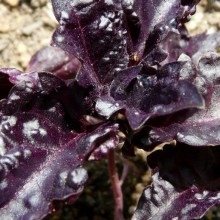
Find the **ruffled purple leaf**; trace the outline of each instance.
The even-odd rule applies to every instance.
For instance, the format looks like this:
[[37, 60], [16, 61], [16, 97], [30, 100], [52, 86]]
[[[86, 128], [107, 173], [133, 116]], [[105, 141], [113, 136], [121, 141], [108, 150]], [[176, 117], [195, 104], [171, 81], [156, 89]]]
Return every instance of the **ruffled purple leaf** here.
[[98, 100], [96, 104], [96, 109], [99, 114], [104, 116], [109, 117], [116, 112], [122, 109], [124, 109], [131, 128], [135, 130], [140, 128], [149, 118], [159, 116], [170, 114], [174, 112], [189, 108], [201, 108], [205, 106], [202, 98], [195, 87], [189, 82], [185, 80], [179, 80], [179, 73], [182, 68], [182, 62], [177, 62], [166, 65], [156, 72], [152, 68], [152, 74], [139, 66], [130, 68], [120, 72], [115, 78], [111, 86], [110, 95], [107, 95]]
[[182, 47], [185, 54], [186, 54], [191, 57], [194, 62], [197, 64], [201, 57], [202, 57], [209, 52], [215, 52], [220, 44], [220, 33], [207, 34], [206, 32], [201, 34], [192, 37], [191, 36], [187, 42], [186, 40], [185, 46]]
[[194, 219], [198, 219], [202, 218], [207, 210], [220, 202], [220, 196], [219, 192], [214, 192], [203, 190], [193, 186], [183, 191], [176, 190], [174, 186], [169, 182], [165, 180], [160, 177], [157, 171], [152, 177], [153, 181], [152, 185], [146, 188], [143, 193], [140, 199], [136, 210], [131, 220], [145, 220], [150, 219], [155, 220], [162, 219], [160, 220], [177, 219], [183, 220]]
[[220, 96], [219, 83], [220, 57], [217, 55], [212, 53], [204, 57], [199, 61], [198, 66], [198, 71], [200, 75], [195, 78], [194, 83], [197, 87], [200, 92], [205, 98], [205, 109], [201, 110], [185, 112], [170, 118], [167, 125], [159, 125], [158, 127], [148, 128], [140, 134], [136, 135], [135, 139], [141, 141], [142, 138], [146, 140], [146, 145], [153, 145], [155, 146], [161, 143], [174, 140], [194, 146], [218, 145], [220, 144], [220, 140], [219, 136], [220, 132], [220, 125], [219, 110]]
[[[212, 191], [220, 191], [220, 172], [218, 168], [220, 164], [220, 151], [219, 146], [213, 147], [209, 147], [209, 146], [197, 148], [184, 144], [178, 143], [175, 145], [165, 145], [162, 150], [159, 150], [154, 152], [148, 156], [147, 161], [149, 165], [152, 169], [158, 168], [160, 176], [164, 179], [172, 183], [175, 188], [179, 190], [184, 190], [190, 187], [195, 186], [201, 189]], [[169, 158], [169, 160], [166, 159]]]
[[52, 2], [55, 14], [60, 24], [60, 25], [55, 32], [53, 38], [53, 45], [58, 46], [72, 54], [82, 61], [83, 68], [78, 79], [84, 85], [86, 80], [91, 84], [97, 83], [97, 85], [104, 84], [112, 79], [115, 70], [119, 69], [126, 68], [129, 60], [129, 57], [127, 51], [126, 23], [121, 4], [111, 1], [101, 1], [97, 2], [89, 1], [85, 2], [79, 1], [62, 1], [62, 2], [54, 0]]
[[[116, 124], [103, 124], [96, 128], [91, 128], [87, 131], [78, 133], [71, 129], [71, 120], [68, 119], [68, 115], [60, 102], [49, 94], [55, 89], [61, 90], [65, 85], [63, 81], [56, 77], [47, 73], [40, 73], [38, 80], [41, 85], [39, 93], [32, 90], [28, 93], [31, 100], [24, 96], [28, 87], [17, 85], [13, 87], [5, 104], [6, 109], [10, 101], [20, 107], [5, 115], [2, 108], [0, 115], [0, 205], [1, 207], [0, 214], [2, 218], [21, 219], [39, 219], [46, 215], [52, 211], [52, 202], [55, 200], [70, 200], [73, 202], [77, 199], [83, 190], [84, 185], [87, 179], [87, 172], [82, 166], [96, 148], [106, 145], [114, 149], [118, 142], [116, 135], [118, 128]], [[10, 97], [17, 95], [16, 100]]]
[[[155, 1], [144, 1], [140, 0], [134, 2], [133, 10], [136, 12], [130, 14], [138, 16], [134, 19], [139, 25], [139, 29], [135, 29], [129, 26], [131, 36], [135, 34], [135, 38], [133, 37], [133, 42], [134, 52], [137, 56], [138, 61], [143, 58], [145, 59], [140, 62], [148, 64], [150, 59], [150, 65], [154, 65], [164, 60], [169, 53], [166, 53], [163, 49], [160, 44], [171, 34], [180, 34], [179, 30], [180, 31], [184, 22], [186, 22], [190, 19], [191, 15], [195, 13], [195, 6], [200, 1], [180, 1], [176, 0], [170, 1], [165, 1], [161, 0]], [[129, 25], [129, 18], [128, 23]]]
[[165, 51], [169, 55], [168, 56], [165, 62], [172, 62], [176, 61], [179, 57], [183, 53], [187, 55], [193, 60], [194, 64], [196, 64], [197, 65], [199, 60], [206, 54], [210, 52], [216, 52], [217, 49], [220, 44], [220, 33], [207, 34], [205, 31], [204, 33], [197, 35], [193, 36], [189, 36], [187, 30], [182, 28], [180, 31], [180, 34], [175, 33], [171, 33], [162, 41], [160, 45], [160, 49]]
[[8, 82], [12, 84], [15, 84], [8, 93], [7, 96], [0, 100], [0, 109], [3, 114], [9, 115], [14, 113], [20, 110], [21, 107], [25, 107], [26, 104], [30, 104], [32, 99], [33, 101], [42, 89], [39, 81], [37, 73], [33, 73], [29, 74], [21, 72], [15, 69], [6, 68], [0, 70], [7, 78]]
[[[76, 135], [72, 133], [66, 133], [59, 131], [59, 127], [53, 125], [51, 121], [45, 120], [42, 116], [37, 118], [35, 114], [26, 113], [22, 115], [20, 114], [6, 118], [2, 115], [1, 126], [1, 150], [6, 149], [0, 158], [1, 172], [0, 190], [1, 197], [0, 201], [1, 207], [0, 211], [2, 218], [23, 219], [28, 219], [32, 218], [39, 219], [46, 215], [52, 211], [51, 202], [58, 199], [66, 199], [71, 197], [72, 202], [76, 200], [83, 190], [83, 186], [87, 179], [87, 172], [81, 167], [83, 163], [91, 153], [96, 148], [103, 142], [104, 142], [113, 134], [116, 127], [112, 126], [101, 126], [97, 129], [89, 133]], [[9, 133], [13, 126], [13, 134]], [[19, 135], [19, 140], [17, 140], [17, 135]]]
[[177, 144], [177, 146], [165, 145], [163, 149], [154, 152], [148, 156], [147, 161], [150, 167], [154, 170], [153, 181], [152, 185], [146, 188], [143, 193], [133, 218], [138, 220], [145, 219], [196, 219], [201, 218], [210, 207], [219, 203], [220, 203], [220, 178], [219, 165], [220, 153], [219, 146], [210, 148], [210, 147], [195, 148], [184, 144]]
[[41, 82], [42, 90], [43, 88], [43, 93], [49, 95], [51, 98], [59, 100], [63, 105], [69, 116], [70, 117], [75, 130], [81, 130], [83, 127], [82, 121], [86, 122], [83, 119], [83, 115], [85, 115], [89, 112], [89, 108], [85, 100], [88, 95], [89, 92], [90, 91], [80, 86], [77, 81], [73, 80], [70, 84], [53, 75], [49, 73], [43, 72], [41, 72], [37, 75], [39, 75], [39, 81]]
[[30, 108], [35, 98], [42, 94], [48, 96], [52, 99], [57, 100], [63, 104], [71, 119], [74, 125], [76, 130], [81, 130], [82, 127], [81, 120], [84, 114], [88, 113], [90, 109], [86, 102], [86, 97], [88, 96], [89, 90], [82, 87], [74, 80], [69, 81], [64, 81], [58, 77], [50, 73], [44, 72], [39, 72], [24, 73], [19, 71], [15, 69], [1, 69], [2, 73], [6, 75], [9, 81], [15, 85], [8, 94], [8, 99], [2, 99], [0, 102], [0, 108], [3, 113], [9, 115], [15, 113], [16, 111], [23, 110], [27, 108]]
[[141, 0], [136, 0], [138, 1], [134, 1], [134, 10], [137, 14], [140, 21], [138, 22], [141, 24], [141, 28], [140, 32], [139, 37], [135, 43], [135, 52], [141, 56], [145, 50], [145, 53], [150, 51], [150, 48], [155, 48], [160, 41], [165, 38], [166, 35], [171, 31], [173, 31], [172, 28], [176, 29], [178, 24], [189, 19], [191, 14], [195, 13], [195, 5], [200, 1], [183, 1], [177, 0], [167, 1], [161, 0], [153, 1], [149, 0], [145, 1]]
[[36, 72], [28, 73], [20, 71], [14, 68], [0, 68], [0, 70], [1, 74], [8, 75], [8, 80], [14, 85], [25, 82], [27, 83], [30, 82], [34, 86], [39, 88], [42, 86], [39, 83], [38, 73]]
[[167, 36], [169, 32], [177, 31], [178, 24], [188, 19], [195, 11], [195, 5], [200, 1], [185, 1], [175, 0], [167, 2], [163, 0], [154, 1], [124, 1], [120, 2], [116, 1], [90, 1], [86, 2], [76, 1], [62, 1], [52, 0], [55, 15], [60, 25], [55, 32], [53, 38], [53, 45], [58, 46], [74, 55], [82, 61], [83, 68], [78, 77], [80, 84], [86, 86], [85, 80], [89, 84], [99, 83], [104, 84], [112, 81], [114, 72], [127, 67], [129, 63], [131, 64], [139, 61], [144, 53], [147, 54], [153, 49]]
[[[168, 114], [185, 108], [198, 107], [202, 107], [201, 100], [197, 92], [188, 82], [176, 82], [175, 86], [180, 86], [183, 90], [179, 93], [186, 93], [185, 98], [188, 91], [198, 95], [192, 96], [191, 103], [179, 94], [177, 99], [182, 106], [169, 105], [165, 111], [162, 105], [159, 108], [158, 104], [163, 104], [164, 100], [158, 100], [158, 103], [154, 103], [155, 108], [145, 106], [149, 104], [138, 104], [141, 102], [147, 103], [148, 101], [152, 102], [153, 96], [148, 100], [150, 96], [137, 100], [131, 109], [131, 101], [137, 96], [143, 96], [145, 88], [135, 88], [134, 91], [125, 92], [128, 96], [125, 100], [118, 100], [115, 96], [111, 94], [114, 90], [114, 85], [119, 79], [114, 78], [121, 74], [118, 71], [132, 65], [136, 64], [139, 60], [146, 65], [153, 65], [157, 62], [163, 61], [166, 57], [166, 53], [159, 49], [158, 44], [171, 32], [178, 32], [178, 25], [187, 19], [191, 14], [195, 12], [195, 6], [199, 1], [177, 1], [175, 0], [171, 2], [161, 1], [154, 2], [150, 1], [124, 1], [120, 2], [114, 1], [104, 1], [98, 2], [90, 1], [86, 2], [68, 1], [61, 2], [54, 0], [52, 2], [56, 18], [60, 24], [53, 36], [53, 44], [76, 56], [82, 63], [81, 71], [77, 74], [76, 79], [80, 86], [84, 87], [90, 90], [87, 102], [90, 107], [90, 112], [94, 112], [94, 105], [97, 100], [95, 111], [104, 116], [109, 117], [114, 113], [122, 109], [126, 109], [127, 118], [131, 118], [135, 115], [133, 120], [128, 120], [133, 129], [138, 129], [145, 123], [148, 118], [159, 115]], [[140, 77], [137, 82], [143, 84], [144, 77]], [[168, 87], [168, 85], [159, 85], [159, 87]], [[144, 53], [145, 59], [140, 60]], [[130, 88], [135, 78], [129, 85]], [[123, 90], [122, 87], [117, 90]], [[171, 92], [173, 91], [167, 91], [167, 94]], [[151, 87], [155, 87], [152, 83]], [[160, 110], [156, 110], [157, 106]], [[125, 107], [129, 105], [130, 108]]]
[[74, 79], [76, 75], [79, 70], [81, 65], [78, 59], [71, 54], [68, 53], [64, 51], [59, 48], [53, 47], [46, 47], [41, 49], [34, 55], [33, 55], [30, 61], [26, 70], [26, 72], [39, 72], [41, 71], [50, 72], [56, 76], [61, 78], [65, 80], [70, 79]]

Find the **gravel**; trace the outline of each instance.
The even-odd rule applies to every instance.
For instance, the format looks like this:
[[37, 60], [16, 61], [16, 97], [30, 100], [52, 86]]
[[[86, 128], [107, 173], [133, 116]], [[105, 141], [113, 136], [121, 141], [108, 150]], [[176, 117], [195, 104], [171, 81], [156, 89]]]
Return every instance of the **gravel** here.
[[50, 40], [53, 32], [57, 24], [53, 14], [51, 4], [49, 0], [37, 0], [29, 1], [29, 4], [22, 1], [4, 0], [4, 2], [0, 1], [0, 15], [1, 13], [0, 22], [0, 67], [7, 67], [16, 68], [20, 70], [24, 70], [33, 54], [42, 47], [50, 44]]

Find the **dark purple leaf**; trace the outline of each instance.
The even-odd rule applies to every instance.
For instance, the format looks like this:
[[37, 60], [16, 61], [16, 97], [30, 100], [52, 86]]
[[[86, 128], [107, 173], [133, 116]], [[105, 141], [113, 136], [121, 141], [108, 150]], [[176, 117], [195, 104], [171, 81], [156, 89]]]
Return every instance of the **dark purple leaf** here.
[[[87, 172], [81, 167], [92, 151], [99, 146], [102, 142], [106, 142], [109, 137], [114, 135], [115, 126], [101, 126], [97, 129], [89, 133], [76, 135], [77, 134], [59, 131], [59, 127], [53, 125], [51, 121], [46, 120], [41, 116], [26, 113], [20, 114], [6, 118], [2, 115], [1, 126], [1, 138], [2, 142], [1, 149], [3, 153], [0, 159], [1, 171], [0, 192], [1, 218], [24, 219], [28, 219], [32, 218], [39, 219], [46, 215], [52, 210], [50, 205], [53, 200], [71, 198], [72, 201], [76, 200], [83, 190], [83, 186], [87, 178]], [[13, 134], [9, 133], [13, 128]]]
[[87, 79], [88, 83], [92, 84], [96, 83], [100, 83], [104, 84], [111, 81], [115, 71], [126, 68], [129, 62], [130, 55], [130, 63], [134, 63], [141, 59], [143, 53], [147, 54], [158, 45], [158, 43], [164, 39], [170, 31], [177, 31], [177, 25], [183, 21], [188, 19], [189, 16], [195, 12], [195, 6], [199, 0], [185, 2], [178, 0], [167, 1], [161, 0], [154, 2], [150, 0], [144, 1], [140, 0], [136, 1], [123, 1], [119, 2], [115, 0], [107, 1], [90, 1], [86, 2], [72, 1], [61, 1], [53, 0], [52, 2], [56, 18], [60, 25], [55, 32], [53, 39], [53, 45], [58, 46], [74, 55], [82, 61], [83, 67], [81, 74], [79, 74], [78, 79], [81, 85], [84, 84], [83, 80]]
[[161, 42], [158, 47], [161, 51], [165, 51], [165, 52], [167, 55], [166, 60], [163, 61], [163, 64], [177, 61], [180, 56], [180, 55], [185, 53], [184, 48], [187, 44], [190, 38], [189, 35], [188, 31], [186, 30], [184, 26], [183, 26], [179, 29], [179, 33], [174, 32], [170, 32]]
[[82, 128], [81, 120], [85, 114], [89, 112], [89, 107], [87, 110], [87, 104], [85, 100], [86, 96], [88, 96], [89, 90], [86, 89], [78, 85], [78, 84], [75, 80], [68, 84], [56, 76], [49, 73], [43, 72], [41, 72], [37, 75], [39, 75], [39, 81], [41, 82], [42, 90], [43, 88], [43, 93], [49, 95], [51, 98], [59, 100], [64, 106], [66, 111], [68, 112], [68, 114], [72, 121], [74, 128], [74, 129], [81, 130]]
[[169, 220], [167, 219], [177, 220], [200, 219], [210, 207], [220, 202], [220, 194], [217, 192], [213, 192], [205, 190], [200, 189], [194, 186], [190, 187], [183, 191], [176, 190], [174, 186], [169, 182], [165, 180], [160, 177], [158, 171], [152, 176], [153, 181], [152, 185], [146, 188], [143, 193], [139, 201], [138, 206], [131, 220], [145, 220], [149, 219], [156, 220]]
[[110, 150], [112, 150], [116, 149], [118, 145], [117, 143], [119, 143], [119, 139], [118, 136], [113, 136], [110, 138], [105, 142], [101, 144], [98, 148], [93, 151], [89, 158], [89, 160], [100, 160], [104, 158], [107, 158], [107, 156]]
[[156, 72], [158, 74], [149, 75], [149, 70], [148, 72], [140, 67], [135, 67], [119, 72], [112, 84], [110, 94], [103, 97], [96, 102], [96, 109], [99, 114], [108, 117], [121, 109], [125, 109], [127, 118], [132, 129], [139, 129], [149, 118], [169, 114], [187, 108], [202, 108], [204, 104], [201, 96], [193, 85], [187, 81], [183, 80], [179, 80], [179, 73], [182, 67], [182, 63], [178, 62], [166, 65]]
[[37, 73], [29, 74], [21, 72], [15, 69], [10, 69], [4, 68], [6, 69], [1, 69], [0, 71], [6, 75], [7, 75], [9, 81], [13, 84], [15, 84], [11, 89], [7, 96], [0, 100], [0, 109], [2, 113], [8, 115], [12, 114], [16, 112], [22, 107], [31, 102], [32, 98], [33, 100], [41, 90], [41, 86], [38, 77]]
[[202, 33], [202, 34], [191, 37], [184, 47], [183, 46], [184, 53], [185, 53], [191, 57], [195, 63], [198, 63], [199, 59], [209, 52], [216, 52], [217, 47], [220, 46], [220, 33], [216, 33], [212, 34]]
[[0, 102], [0, 108], [3, 113], [9, 115], [21, 110], [28, 108], [30, 108], [35, 99], [41, 94], [49, 96], [53, 99], [58, 100], [63, 104], [70, 117], [74, 123], [75, 129], [80, 130], [80, 120], [83, 114], [86, 114], [87, 110], [85, 106], [85, 98], [88, 94], [87, 90], [79, 86], [77, 82], [73, 81], [69, 84], [68, 84], [56, 76], [46, 72], [23, 73], [21, 72], [14, 74], [11, 73], [8, 68], [9, 80], [16, 84], [11, 90], [8, 96], [8, 99], [2, 99]]
[[7, 97], [8, 94], [13, 85], [9, 80], [9, 75], [4, 73], [3, 71], [2, 73], [0, 69], [0, 100]]
[[144, 140], [149, 139], [145, 142], [155, 145], [154, 146], [163, 142], [174, 140], [191, 145], [195, 146], [218, 145], [220, 144], [220, 140], [219, 136], [220, 132], [220, 125], [219, 110], [220, 96], [219, 81], [220, 57], [217, 55], [212, 53], [208, 56], [204, 57], [199, 61], [198, 68], [199, 75], [195, 78], [194, 82], [201, 94], [203, 94], [206, 102], [205, 109], [201, 110], [187, 112], [184, 114], [170, 118], [167, 126], [164, 125], [150, 129], [144, 134], [144, 132], [136, 137], [136, 139], [143, 137]]
[[[133, 121], [129, 120], [131, 126], [135, 129], [140, 128], [149, 117], [166, 114], [186, 108], [195, 107], [201, 107], [201, 99], [196, 90], [191, 85], [186, 82], [177, 82], [172, 86], [182, 88], [181, 94], [186, 92], [196, 94], [192, 96], [191, 103], [179, 94], [174, 94], [175, 98], [182, 104], [178, 107], [173, 103], [164, 110], [163, 109], [164, 100], [158, 100], [158, 102], [146, 107], [148, 101], [150, 102], [158, 97], [150, 98], [151, 94], [147, 94], [148, 97], [138, 98], [133, 107], [131, 107], [131, 102], [137, 96], [144, 96], [145, 89], [141, 88], [137, 88], [130, 92], [125, 92], [127, 96], [126, 103], [119, 101], [114, 95], [108, 96], [114, 90], [113, 85], [108, 91], [112, 80], [115, 85], [117, 80], [113, 79], [114, 75], [120, 75], [118, 71], [138, 62], [144, 52], [146, 57], [143, 62], [148, 65], [163, 61], [166, 56], [157, 46], [170, 32], [177, 31], [177, 25], [187, 19], [186, 18], [195, 11], [195, 6], [199, 1], [191, 1], [183, 2], [175, 0], [171, 2], [161, 1], [154, 2], [150, 1], [124, 1], [120, 2], [114, 1], [96, 1], [80, 2], [64, 1], [61, 3], [55, 0], [52, 2], [56, 18], [60, 24], [53, 36], [53, 45], [58, 46], [79, 58], [83, 64], [81, 70], [77, 75], [76, 80], [80, 86], [87, 88], [92, 85], [87, 102], [91, 108], [90, 112], [94, 111], [94, 101], [98, 100], [96, 104], [96, 109], [101, 115], [109, 117], [115, 112], [121, 109], [126, 109], [126, 114], [129, 119], [135, 115]], [[168, 82], [160, 82], [158, 86], [165, 90], [163, 87], [169, 87]], [[164, 96], [176, 89], [172, 87], [171, 91], [166, 91]], [[142, 106], [138, 106], [141, 101], [145, 102]], [[142, 82], [144, 77], [137, 80]], [[118, 88], [118, 90], [123, 90], [123, 88]], [[124, 106], [129, 105], [129, 109]], [[155, 109], [150, 109], [154, 105]], [[129, 85], [135, 81], [135, 78]], [[154, 110], [160, 107], [160, 110]], [[171, 102], [172, 97], [168, 102]], [[155, 86], [154, 91], [157, 90]], [[139, 83], [138, 81], [135, 86]]]
[[[52, 99], [46, 95], [39, 94], [28, 109], [22, 109], [27, 103], [26, 97], [20, 95], [17, 100], [20, 108], [11, 115], [4, 115], [1, 111], [0, 116], [0, 204], [1, 208], [0, 213], [1, 217], [5, 219], [9, 218], [14, 219], [39, 219], [46, 215], [52, 211], [52, 201], [57, 200], [65, 200], [70, 198], [73, 203], [83, 191], [83, 187], [87, 179], [87, 172], [82, 167], [84, 161], [88, 159], [92, 152], [98, 147], [108, 143], [114, 148], [118, 141], [116, 135], [117, 125], [104, 124], [95, 129], [94, 128], [82, 133], [77, 133], [69, 127], [70, 122], [66, 121], [66, 113], [61, 105], [56, 99]], [[20, 87], [16, 86], [12, 88], [14, 92], [25, 92], [27, 86]], [[44, 90], [46, 85], [42, 79], [45, 75], [41, 72], [40, 76], [43, 88]], [[46, 74], [47, 79], [56, 80], [55, 76], [50, 77]], [[35, 95], [35, 92], [31, 91], [30, 97]], [[50, 83], [46, 89], [48, 93], [48, 87], [53, 87]], [[54, 85], [60, 85], [58, 80]]]
[[70, 79], [74, 79], [76, 75], [80, 68], [80, 63], [78, 59], [71, 54], [68, 53], [58, 48], [54, 47], [45, 47], [38, 51], [31, 59], [26, 70], [26, 72], [36, 72], [43, 71], [50, 72], [56, 76], [57, 76], [65, 80]]
[[195, 36], [189, 36], [189, 35], [185, 29], [180, 31], [180, 34], [172, 33], [161, 43], [161, 49], [165, 50], [167, 52], [168, 56], [166, 60], [166, 62], [172, 62], [177, 60], [182, 53], [186, 54], [187, 55], [192, 58], [193, 62], [197, 65], [201, 57], [202, 57], [209, 52], [216, 52], [217, 49], [220, 44], [220, 33], [208, 34], [206, 32]]
[[[220, 151], [219, 146], [213, 147], [202, 147], [198, 148], [190, 146], [183, 144], [177, 143], [176, 146], [170, 145], [165, 145], [162, 150], [156, 151], [149, 155], [147, 159], [148, 163], [151, 168], [158, 168], [160, 176], [164, 179], [172, 183], [175, 188], [179, 190], [184, 190], [194, 185], [199, 188], [208, 190], [213, 191], [220, 190], [220, 172], [218, 168], [220, 164]], [[169, 160], [166, 159], [169, 158]]]
[[191, 1], [170, 0], [172, 1], [158, 0], [154, 1], [148, 0], [139, 0], [135, 1], [133, 7], [136, 12], [139, 19], [139, 23], [141, 24], [140, 32], [139, 36], [137, 40], [134, 44], [135, 51], [141, 59], [143, 53], [147, 54], [153, 49], [166, 37], [169, 32], [177, 31], [177, 27], [180, 22], [187, 21], [194, 12], [195, 14], [195, 6], [200, 0], [196, 1], [190, 0]]
[[37, 95], [38, 90], [37, 89], [30, 81], [28, 82], [23, 81], [12, 88], [8, 96], [8, 99], [4, 99], [0, 101], [0, 109], [2, 112], [3, 113], [7, 115], [10, 115], [18, 111], [22, 108], [31, 103], [31, 101], [35, 99]]
[[182, 144], [177, 144], [177, 146], [165, 145], [163, 150], [158, 150], [149, 155], [147, 159], [148, 163], [154, 170], [153, 181], [152, 185], [146, 188], [143, 193], [133, 218], [138, 220], [145, 219], [182, 219], [194, 219], [201, 218], [210, 207], [220, 202], [220, 195], [219, 191], [220, 187], [220, 173], [219, 169], [220, 155], [220, 151], [219, 146], [210, 148], [211, 147], [196, 148]]
[[29, 73], [25, 73], [13, 68], [0, 68], [1, 75], [2, 74], [8, 75], [9, 78], [8, 78], [11, 83], [15, 85], [20, 83], [24, 83], [24, 81], [26, 82], [30, 82], [34, 85], [38, 87], [40, 87], [38, 77], [38, 73], [34, 72], [30, 74]]
[[43, 91], [45, 91], [47, 93], [53, 93], [51, 92], [57, 93], [61, 90], [64, 90], [67, 86], [65, 82], [59, 78], [49, 73], [45, 72], [40, 72], [39, 74], [38, 72], [39, 78], [39, 80], [41, 84]]
[[60, 25], [55, 32], [53, 38], [53, 45], [58, 46], [74, 55], [82, 61], [83, 67], [82, 72], [78, 78], [81, 83], [87, 79], [89, 83], [100, 85], [99, 83], [105, 83], [112, 79], [114, 71], [118, 69], [126, 68], [129, 60], [129, 57], [127, 51], [127, 37], [126, 24], [121, 3], [117, 3], [112, 1], [101, 1], [97, 2], [89, 1], [85, 2], [79, 1], [61, 1], [54, 0], [52, 2], [55, 14], [60, 24]]

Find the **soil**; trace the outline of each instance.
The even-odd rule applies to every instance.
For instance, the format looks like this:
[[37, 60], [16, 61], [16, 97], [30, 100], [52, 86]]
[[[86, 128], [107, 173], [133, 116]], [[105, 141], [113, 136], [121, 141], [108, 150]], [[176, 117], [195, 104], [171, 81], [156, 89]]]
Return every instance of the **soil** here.
[[51, 4], [49, 0], [34, 0], [30, 1], [6, 0], [0, 0], [0, 56], [0, 67], [7, 67], [16, 68], [23, 71], [26, 67], [32, 55], [38, 50], [44, 46], [47, 46], [50, 42], [51, 37], [53, 32], [57, 24], [53, 14]]
[[[51, 4], [49, 0], [0, 0], [0, 67], [7, 67], [16, 68], [24, 71], [32, 55], [41, 48], [50, 44], [51, 37], [57, 24], [53, 14]], [[108, 191], [105, 197], [100, 197], [103, 192], [103, 187], [109, 189], [110, 187], [108, 183], [97, 187], [100, 189], [94, 189], [94, 185], [93, 181], [98, 181], [94, 178], [90, 180], [91, 184], [86, 189], [87, 192], [85, 197], [77, 203], [78, 211], [64, 207], [60, 204], [58, 205], [58, 211], [53, 215], [46, 218], [49, 219], [63, 219], [66, 215], [65, 219], [72, 219], [74, 215], [75, 217], [81, 208], [83, 213], [85, 207], [88, 211], [90, 208], [83, 206], [82, 208], [82, 203], [86, 201], [92, 207], [97, 207], [90, 212], [95, 217], [92, 219], [113, 219], [109, 217], [113, 211], [107, 212], [108, 218], [104, 217], [106, 213], [97, 215], [94, 211], [96, 209], [102, 210], [108, 207], [109, 202], [105, 203], [112, 200], [111, 196]], [[212, 33], [220, 30], [220, 0], [202, 0], [197, 9], [197, 13], [192, 18], [187, 27], [192, 35], [204, 32]], [[149, 182], [149, 172], [139, 180], [135, 179], [136, 183], [134, 183], [134, 176], [127, 180], [132, 187], [133, 193], [129, 189], [127, 192], [128, 198], [130, 195], [131, 202], [126, 205], [130, 215], [134, 211], [136, 203], [146, 182]], [[215, 205], [207, 214], [204, 219], [208, 220], [215, 219], [220, 219], [220, 209]], [[91, 195], [92, 191], [97, 191], [97, 202]], [[106, 171], [106, 166], [103, 162], [99, 164], [101, 173], [104, 165]], [[94, 167], [90, 167], [90, 172], [93, 172]], [[89, 213], [84, 213], [86, 217], [79, 219], [87, 219], [86, 216]], [[106, 178], [102, 183], [107, 183]], [[106, 201], [102, 201], [102, 200], [106, 198]], [[102, 182], [100, 179], [98, 182]], [[59, 208], [61, 206], [64, 208]]]
[[220, 30], [220, 1], [218, 0], [201, 0], [200, 4], [197, 6], [197, 10], [195, 15], [193, 15], [190, 22], [188, 24], [187, 22], [187, 27], [191, 34], [193, 35], [201, 33], [206, 31], [211, 34]]
[[[0, 0], [0, 63], [0, 67], [7, 67], [16, 68], [23, 71], [26, 67], [32, 55], [38, 50], [44, 46], [49, 45], [52, 34], [57, 24], [52, 11], [50, 0]], [[197, 34], [207, 30], [209, 34], [220, 30], [220, 2], [217, 0], [202, 0], [197, 9], [197, 13], [192, 17], [191, 22], [186, 25], [192, 34]]]

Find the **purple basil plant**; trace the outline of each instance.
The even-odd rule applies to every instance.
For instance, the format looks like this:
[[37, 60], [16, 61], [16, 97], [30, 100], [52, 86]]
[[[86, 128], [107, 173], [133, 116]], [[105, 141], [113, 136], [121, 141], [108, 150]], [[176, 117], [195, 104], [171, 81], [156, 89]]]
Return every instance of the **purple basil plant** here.
[[[123, 197], [121, 188], [125, 177], [119, 178], [115, 164], [115, 150], [125, 157], [135, 156], [135, 148], [140, 148], [150, 153], [146, 160], [152, 171], [152, 184], [144, 189], [134, 214], [131, 220], [184, 220], [201, 218], [209, 208], [220, 202], [220, 57], [216, 52], [220, 42], [220, 33], [209, 35], [205, 33], [190, 37], [184, 24], [195, 12], [199, 0], [52, 0], [53, 10], [59, 24], [52, 37], [52, 47], [44, 48], [33, 56], [25, 72], [8, 68], [0, 68], [0, 219], [17, 220], [41, 219], [53, 210], [53, 202], [59, 199], [71, 205], [78, 199], [89, 177], [83, 163], [107, 158], [115, 203], [115, 220], [123, 220]], [[124, 139], [120, 138], [120, 133], [124, 133]], [[118, 115], [123, 115], [122, 121]], [[124, 145], [119, 149], [118, 144]]]

